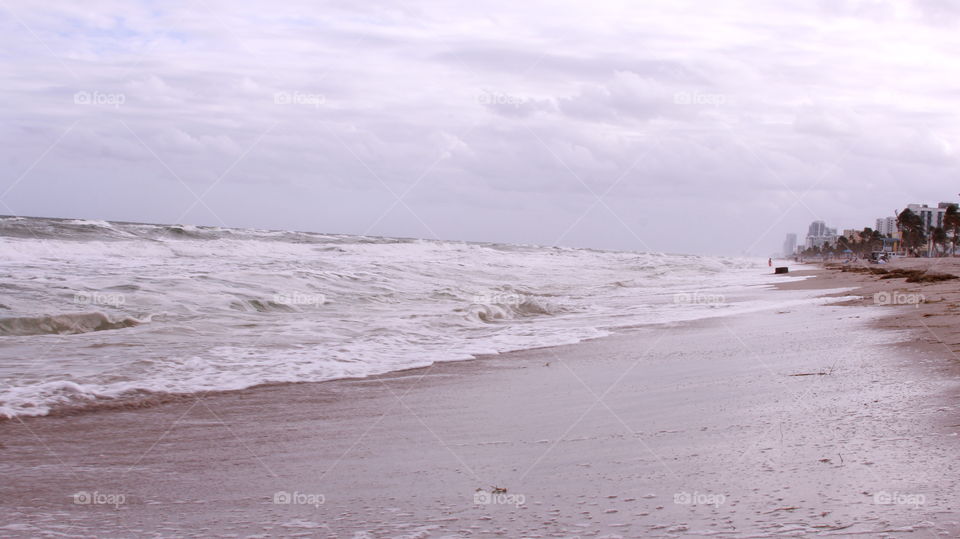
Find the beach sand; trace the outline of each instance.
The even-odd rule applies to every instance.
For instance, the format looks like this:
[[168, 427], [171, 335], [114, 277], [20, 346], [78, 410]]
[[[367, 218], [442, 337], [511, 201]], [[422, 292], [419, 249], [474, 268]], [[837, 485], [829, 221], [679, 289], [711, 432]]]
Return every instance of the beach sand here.
[[[819, 270], [812, 279], [764, 294], [790, 294], [790, 289], [854, 287], [869, 298], [846, 305], [810, 305], [659, 327], [646, 327], [580, 344], [504, 354], [359, 380], [277, 385], [185, 399], [148, 408], [1, 422], [0, 536], [326, 537], [779, 537], [783, 536], [960, 537], [960, 388], [958, 372], [960, 280], [918, 286], [868, 275]], [[876, 306], [872, 294], [883, 291], [923, 293], [929, 301], [920, 305]], [[939, 271], [960, 271], [942, 263]]]

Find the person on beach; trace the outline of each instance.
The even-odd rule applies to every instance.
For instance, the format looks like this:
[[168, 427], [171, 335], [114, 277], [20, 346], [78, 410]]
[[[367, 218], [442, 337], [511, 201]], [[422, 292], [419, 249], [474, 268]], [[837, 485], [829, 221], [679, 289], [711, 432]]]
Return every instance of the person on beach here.
[[772, 258], [768, 258], [768, 267], [772, 267]]

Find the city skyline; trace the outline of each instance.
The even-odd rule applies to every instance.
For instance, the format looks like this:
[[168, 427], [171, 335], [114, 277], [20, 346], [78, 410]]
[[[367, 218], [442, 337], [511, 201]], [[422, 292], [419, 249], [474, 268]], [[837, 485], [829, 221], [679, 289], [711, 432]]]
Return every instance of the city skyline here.
[[[791, 256], [802, 250], [835, 243], [839, 237], [857, 235], [867, 228], [879, 232], [882, 236], [894, 238], [899, 237], [899, 229], [897, 223], [897, 216], [876, 217], [873, 226], [855, 227], [851, 228], [829, 227], [824, 220], [814, 220], [808, 226], [806, 234], [802, 236], [805, 240], [802, 247], [797, 243], [798, 233], [787, 233], [780, 254], [782, 256]], [[942, 228], [944, 224], [944, 217], [948, 207], [952, 205], [960, 207], [960, 203], [940, 201], [934, 205], [930, 203], [910, 203], [897, 212], [909, 210], [915, 213], [919, 218], [925, 233], [929, 233], [933, 228]], [[792, 249], [787, 248], [792, 245]]]

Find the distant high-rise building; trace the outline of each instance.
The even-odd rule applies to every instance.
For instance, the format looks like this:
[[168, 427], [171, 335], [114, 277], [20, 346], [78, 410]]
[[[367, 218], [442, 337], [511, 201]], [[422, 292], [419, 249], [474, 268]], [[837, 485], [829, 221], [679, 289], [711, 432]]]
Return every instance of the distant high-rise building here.
[[805, 243], [805, 248], [820, 247], [829, 244], [833, 244], [837, 238], [837, 233], [836, 228], [828, 228], [823, 221], [818, 220], [812, 222], [809, 227]]
[[809, 227], [807, 236], [822, 236], [826, 235], [826, 226], [824, 221], [817, 220], [812, 222]]
[[875, 230], [884, 236], [888, 236], [893, 237], [897, 231], [896, 217], [883, 217], [877, 219]]
[[783, 244], [783, 248], [782, 255], [785, 257], [790, 257], [794, 255], [796, 250], [797, 242], [797, 234], [793, 233], [788, 233]]

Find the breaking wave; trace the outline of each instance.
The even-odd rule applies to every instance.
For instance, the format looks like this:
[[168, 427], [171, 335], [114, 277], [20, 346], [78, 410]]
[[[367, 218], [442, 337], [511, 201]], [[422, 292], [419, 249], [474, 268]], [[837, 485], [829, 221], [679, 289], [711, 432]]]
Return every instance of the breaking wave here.
[[738, 309], [677, 302], [677, 294], [722, 293], [730, 305], [747, 308], [735, 295], [769, 280], [758, 260], [484, 243], [449, 242], [180, 225], [157, 225], [83, 220], [0, 217], [0, 292], [0, 336], [7, 360], [0, 364], [0, 417], [126, 406], [200, 392], [234, 390], [263, 384], [359, 377], [496, 353], [570, 343], [607, 335], [619, 328], [735, 313]]
[[98, 312], [64, 314], [48, 316], [0, 318], [0, 336], [19, 336], [50, 335], [54, 334], [65, 335], [112, 330], [131, 327], [141, 324], [140, 320], [127, 317], [114, 320], [106, 314]]

